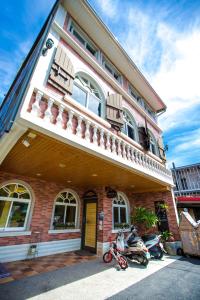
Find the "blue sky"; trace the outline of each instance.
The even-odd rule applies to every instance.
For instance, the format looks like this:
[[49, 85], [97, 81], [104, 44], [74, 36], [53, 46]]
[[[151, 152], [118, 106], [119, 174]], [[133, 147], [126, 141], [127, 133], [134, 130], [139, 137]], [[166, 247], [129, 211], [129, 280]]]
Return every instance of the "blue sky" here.
[[[200, 162], [200, 77], [200, 1], [179, 0], [148, 0], [134, 0], [89, 0], [89, 2], [112, 32], [157, 92], [168, 106], [167, 112], [160, 117], [159, 123], [164, 132], [164, 139], [170, 148], [167, 155], [170, 166], [173, 160], [179, 166], [192, 163]], [[37, 35], [55, 0], [16, 0], [14, 1], [0, 1], [0, 38], [1, 42], [0, 53], [0, 102], [7, 91], [18, 69]]]

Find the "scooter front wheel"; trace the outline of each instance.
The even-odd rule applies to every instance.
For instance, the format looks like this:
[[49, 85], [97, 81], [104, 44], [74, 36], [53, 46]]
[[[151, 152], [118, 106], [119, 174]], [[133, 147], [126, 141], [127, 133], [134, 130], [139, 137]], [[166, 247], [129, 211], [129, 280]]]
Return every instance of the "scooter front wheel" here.
[[141, 265], [146, 266], [148, 265], [149, 261], [144, 255], [142, 262], [141, 261]]
[[110, 263], [112, 261], [113, 257], [111, 252], [109, 251], [110, 252], [105, 252], [103, 256], [103, 261], [106, 263]]
[[157, 259], [162, 259], [162, 258], [164, 254], [163, 250], [160, 248], [158, 248], [156, 253], [154, 254], [154, 258]]

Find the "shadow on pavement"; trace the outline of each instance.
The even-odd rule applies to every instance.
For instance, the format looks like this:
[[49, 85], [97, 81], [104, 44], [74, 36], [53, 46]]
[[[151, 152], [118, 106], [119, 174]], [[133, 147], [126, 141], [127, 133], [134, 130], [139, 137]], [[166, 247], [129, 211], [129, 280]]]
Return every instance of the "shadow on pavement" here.
[[29, 298], [46, 292], [64, 285], [66, 285], [79, 280], [93, 275], [104, 271], [115, 266], [112, 264], [106, 264], [100, 259], [90, 261], [88, 262], [82, 263], [48, 272], [33, 276], [10, 282], [0, 285], [0, 299], [5, 300], [21, 300]]

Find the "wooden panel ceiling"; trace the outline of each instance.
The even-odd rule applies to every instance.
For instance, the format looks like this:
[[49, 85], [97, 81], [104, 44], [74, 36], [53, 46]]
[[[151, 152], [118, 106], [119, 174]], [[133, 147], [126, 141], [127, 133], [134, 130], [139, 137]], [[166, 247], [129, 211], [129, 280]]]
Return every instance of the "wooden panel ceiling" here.
[[[117, 166], [100, 158], [87, 153], [85, 151], [78, 149], [36, 132], [36, 137], [33, 139], [29, 138], [30, 146], [26, 148], [22, 142], [27, 137], [27, 133], [21, 138], [9, 153], [0, 167], [0, 170], [13, 173], [42, 179], [50, 181], [63, 183], [68, 185], [72, 184], [79, 187], [114, 186], [130, 189], [134, 192], [140, 192], [150, 190], [161, 190], [165, 187], [158, 183]], [[98, 176], [94, 176], [95, 173]]]

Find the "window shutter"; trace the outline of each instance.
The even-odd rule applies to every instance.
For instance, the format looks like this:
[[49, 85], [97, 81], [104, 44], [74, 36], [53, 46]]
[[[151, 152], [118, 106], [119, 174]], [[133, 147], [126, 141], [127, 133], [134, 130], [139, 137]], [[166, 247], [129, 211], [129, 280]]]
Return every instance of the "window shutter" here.
[[117, 127], [119, 130], [123, 125], [123, 119], [122, 100], [122, 96], [119, 94], [112, 94], [107, 97], [106, 110], [106, 117], [107, 119], [113, 127]]
[[166, 157], [164, 148], [162, 138], [160, 137], [157, 142], [158, 144], [159, 154], [161, 159], [165, 162], [166, 162]]
[[50, 73], [48, 80], [49, 83], [64, 94], [69, 93], [71, 96], [72, 92], [73, 86], [73, 81], [75, 76], [74, 73], [74, 69], [71, 61], [67, 55], [66, 51], [58, 45], [55, 55], [51, 68]]
[[140, 143], [146, 151], [150, 149], [150, 138], [148, 133], [147, 132], [145, 127], [138, 127], [139, 143], [140, 141]]

